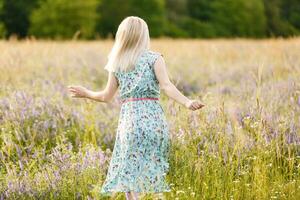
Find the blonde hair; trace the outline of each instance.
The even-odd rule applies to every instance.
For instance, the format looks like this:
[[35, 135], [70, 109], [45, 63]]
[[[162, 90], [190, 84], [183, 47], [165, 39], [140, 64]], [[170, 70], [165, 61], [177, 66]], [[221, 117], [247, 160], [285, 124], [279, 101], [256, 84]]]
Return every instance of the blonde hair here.
[[133, 69], [139, 55], [145, 50], [149, 50], [150, 46], [150, 40], [148, 27], [146, 22], [142, 19], [138, 17], [134, 16], [129, 16], [124, 19], [120, 24], [117, 31], [116, 35], [115, 42], [110, 53], [109, 52], [108, 61], [105, 67], [106, 70], [115, 72], [118, 71], [128, 71], [129, 69]]

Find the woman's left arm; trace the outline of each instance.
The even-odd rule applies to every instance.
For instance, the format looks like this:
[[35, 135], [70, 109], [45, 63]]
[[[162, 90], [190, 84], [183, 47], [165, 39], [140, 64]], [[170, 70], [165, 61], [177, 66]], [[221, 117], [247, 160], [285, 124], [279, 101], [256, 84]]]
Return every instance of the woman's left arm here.
[[69, 91], [72, 93], [72, 97], [79, 98], [86, 98], [97, 101], [106, 103], [112, 100], [112, 99], [118, 88], [118, 82], [116, 78], [112, 72], [109, 72], [108, 80], [106, 86], [104, 90], [98, 92], [89, 90], [87, 88], [80, 86], [68, 86]]

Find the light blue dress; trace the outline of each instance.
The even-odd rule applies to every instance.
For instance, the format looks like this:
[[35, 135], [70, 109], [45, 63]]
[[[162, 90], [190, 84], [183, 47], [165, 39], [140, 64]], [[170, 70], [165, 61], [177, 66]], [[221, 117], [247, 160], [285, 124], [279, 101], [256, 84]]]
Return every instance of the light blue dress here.
[[[126, 192], [131, 191], [145, 193], [151, 193], [170, 192], [170, 187], [165, 178], [168, 172], [169, 167], [168, 158], [169, 160], [170, 141], [168, 124], [165, 117], [163, 108], [160, 104], [159, 100], [140, 100], [136, 101], [127, 101], [121, 105], [115, 143], [106, 178], [100, 191], [101, 194], [111, 196], [113, 192]], [[161, 54], [150, 50], [145, 50], [138, 57], [134, 70], [127, 72], [113, 72], [118, 81], [121, 101], [127, 98], [148, 97], [160, 98], [160, 90], [158, 81], [155, 75], [153, 66], [156, 60]]]

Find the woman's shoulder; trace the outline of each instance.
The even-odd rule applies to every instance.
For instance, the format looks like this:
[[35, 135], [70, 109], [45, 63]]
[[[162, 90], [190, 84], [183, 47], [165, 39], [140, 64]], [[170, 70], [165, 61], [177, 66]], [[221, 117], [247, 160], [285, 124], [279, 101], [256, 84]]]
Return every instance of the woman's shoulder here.
[[155, 51], [150, 49], [149, 51], [148, 49], [148, 53], [152, 56], [163, 56], [163, 54], [158, 51]]
[[148, 50], [148, 56], [147, 56], [149, 59], [150, 65], [154, 65], [155, 61], [160, 57], [164, 55], [158, 51], [150, 50]]

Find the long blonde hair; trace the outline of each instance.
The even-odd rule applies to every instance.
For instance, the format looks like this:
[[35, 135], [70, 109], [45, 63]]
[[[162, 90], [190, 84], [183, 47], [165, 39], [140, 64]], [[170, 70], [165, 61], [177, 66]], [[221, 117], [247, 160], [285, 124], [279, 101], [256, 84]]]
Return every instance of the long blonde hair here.
[[115, 42], [110, 53], [109, 52], [108, 61], [105, 67], [108, 71], [114, 71], [112, 72], [121, 71], [129, 71], [134, 68], [134, 66], [139, 55], [145, 50], [149, 50], [150, 46], [150, 39], [148, 27], [146, 22], [142, 19], [138, 17], [134, 16], [128, 16], [121, 22], [118, 28], [116, 35]]

